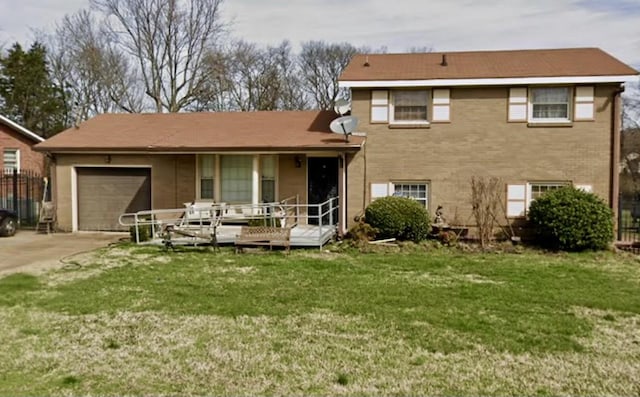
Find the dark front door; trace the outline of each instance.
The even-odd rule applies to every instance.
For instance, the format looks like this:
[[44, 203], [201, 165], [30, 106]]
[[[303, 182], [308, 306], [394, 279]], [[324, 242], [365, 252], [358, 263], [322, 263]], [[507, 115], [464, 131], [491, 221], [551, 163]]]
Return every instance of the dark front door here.
[[[338, 197], [338, 157], [310, 157], [308, 160], [308, 204], [318, 204], [323, 203], [331, 198]], [[309, 224], [319, 224], [319, 214], [317, 206], [309, 206]], [[323, 213], [322, 224], [327, 226], [330, 222], [329, 205], [326, 205], [321, 208], [321, 213]], [[338, 212], [335, 208], [332, 217], [333, 224], [337, 224], [338, 220]], [[335, 201], [333, 206], [337, 205], [337, 201]]]

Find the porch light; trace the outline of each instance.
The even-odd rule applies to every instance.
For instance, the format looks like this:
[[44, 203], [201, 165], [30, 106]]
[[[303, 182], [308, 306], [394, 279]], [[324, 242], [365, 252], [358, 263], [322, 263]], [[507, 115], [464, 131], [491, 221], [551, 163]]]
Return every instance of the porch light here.
[[302, 160], [299, 155], [294, 157], [294, 162], [295, 168], [301, 168], [302, 164]]

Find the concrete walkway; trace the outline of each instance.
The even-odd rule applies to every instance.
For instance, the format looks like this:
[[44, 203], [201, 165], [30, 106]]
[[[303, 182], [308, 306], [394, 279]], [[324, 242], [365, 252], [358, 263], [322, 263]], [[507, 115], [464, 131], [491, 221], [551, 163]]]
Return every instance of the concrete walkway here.
[[0, 275], [15, 272], [36, 272], [63, 265], [61, 260], [106, 246], [123, 238], [127, 238], [129, 233], [95, 233], [91, 232], [38, 234], [33, 231], [25, 230], [19, 230], [14, 237], [0, 238]]

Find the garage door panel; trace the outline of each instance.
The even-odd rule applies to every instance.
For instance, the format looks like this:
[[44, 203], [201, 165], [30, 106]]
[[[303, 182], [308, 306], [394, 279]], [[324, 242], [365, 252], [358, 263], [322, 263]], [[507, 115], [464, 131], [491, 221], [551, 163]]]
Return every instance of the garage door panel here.
[[79, 230], [127, 230], [118, 224], [118, 218], [121, 214], [151, 209], [151, 195], [150, 170], [146, 168], [77, 168], [78, 204], [78, 224]]

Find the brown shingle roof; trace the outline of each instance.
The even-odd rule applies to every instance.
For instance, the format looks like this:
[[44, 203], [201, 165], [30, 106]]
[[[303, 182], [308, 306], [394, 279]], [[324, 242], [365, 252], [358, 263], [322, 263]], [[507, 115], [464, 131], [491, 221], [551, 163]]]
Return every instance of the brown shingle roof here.
[[285, 112], [245, 112], [146, 114], [105, 114], [97, 116], [83, 123], [77, 128], [71, 128], [35, 146], [36, 150], [53, 152], [72, 151], [180, 151], [184, 152], [258, 150], [270, 151], [281, 150], [358, 150], [365, 138], [352, 136], [347, 144], [342, 136], [330, 132], [329, 123], [338, 116], [331, 111], [287, 111]]
[[[638, 75], [637, 71], [598, 48], [574, 48], [565, 49], [459, 52], [418, 53], [402, 54], [361, 54], [354, 56], [340, 77], [341, 81], [459, 79], [504, 78], [584, 76], [619, 76]], [[443, 55], [446, 55], [447, 66], [441, 66]], [[366, 61], [370, 66], [364, 66]]]

